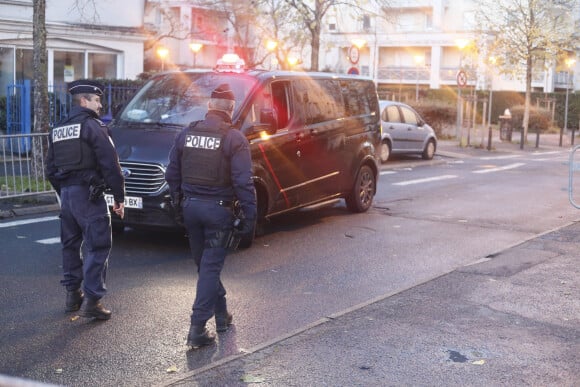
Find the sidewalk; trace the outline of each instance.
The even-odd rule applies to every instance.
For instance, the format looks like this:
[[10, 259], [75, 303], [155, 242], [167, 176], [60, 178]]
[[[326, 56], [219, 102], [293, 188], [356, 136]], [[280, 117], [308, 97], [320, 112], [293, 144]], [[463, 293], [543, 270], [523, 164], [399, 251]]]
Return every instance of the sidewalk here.
[[486, 258], [477, 263], [397, 294], [387, 295], [382, 298], [323, 319], [301, 330], [251, 349], [240, 355], [223, 359], [202, 369], [180, 376], [166, 385], [195, 386], [401, 386], [580, 386], [580, 280], [578, 260], [578, 244], [580, 240], [580, 223], [573, 223]]

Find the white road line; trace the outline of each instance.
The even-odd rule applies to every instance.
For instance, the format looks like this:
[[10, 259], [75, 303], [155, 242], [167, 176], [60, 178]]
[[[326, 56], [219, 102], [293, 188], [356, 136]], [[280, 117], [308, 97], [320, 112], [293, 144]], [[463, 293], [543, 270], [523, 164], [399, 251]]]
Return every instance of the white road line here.
[[532, 155], [539, 155], [539, 156], [543, 155], [558, 154], [562, 152], [558, 151], [547, 151], [545, 152], [532, 152]]
[[514, 158], [521, 157], [520, 155], [503, 155], [501, 156], [495, 156], [481, 157], [478, 159], [483, 160], [497, 160]]
[[45, 244], [47, 245], [60, 243], [60, 237], [53, 237], [55, 238], [50, 238], [34, 241], [41, 244]]
[[380, 175], [395, 174], [398, 172], [390, 170], [389, 170], [387, 171], [382, 171], [381, 170]]
[[457, 178], [457, 176], [455, 175], [443, 175], [441, 176], [437, 176], [428, 178], [412, 180], [395, 183], [393, 183], [393, 185], [404, 186], [406, 185], [417, 184], [428, 182], [443, 180]]
[[517, 168], [522, 166], [526, 164], [524, 163], [514, 163], [516, 164], [511, 164], [501, 167], [493, 168], [482, 170], [472, 171], [472, 173], [478, 173], [478, 174], [494, 172], [502, 171]]
[[0, 228], [5, 228], [24, 225], [50, 221], [57, 220], [60, 218], [57, 216], [49, 216], [51, 217], [46, 217], [40, 218], [30, 219], [15, 221], [4, 223], [0, 223]]

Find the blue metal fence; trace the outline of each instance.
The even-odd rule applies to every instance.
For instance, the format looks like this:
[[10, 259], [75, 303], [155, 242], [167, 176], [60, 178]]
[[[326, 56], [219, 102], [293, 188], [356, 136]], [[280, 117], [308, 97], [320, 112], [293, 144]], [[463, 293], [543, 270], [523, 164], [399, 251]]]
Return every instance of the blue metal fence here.
[[[31, 133], [33, 112], [31, 98], [33, 90], [30, 80], [26, 80], [19, 84], [12, 84], [7, 86], [7, 134], [24, 134]], [[55, 86], [49, 86], [49, 124], [51, 127], [61, 119], [67, 115], [71, 107], [71, 97], [67, 90], [66, 85], [59, 85]], [[109, 84], [106, 86], [105, 97], [102, 101], [103, 108], [101, 120], [108, 122], [112, 120], [115, 106], [122, 104], [131, 98], [138, 88], [129, 86], [122, 87]], [[30, 144], [27, 146], [19, 146], [18, 149], [29, 150]], [[25, 137], [20, 141], [27, 141]]]
[[[25, 80], [22, 84], [7, 85], [7, 134], [27, 134], [31, 132], [31, 84], [29, 80]], [[18, 138], [13, 138], [5, 144], [10, 152], [21, 154], [29, 152], [31, 143], [29, 137], [22, 137]]]

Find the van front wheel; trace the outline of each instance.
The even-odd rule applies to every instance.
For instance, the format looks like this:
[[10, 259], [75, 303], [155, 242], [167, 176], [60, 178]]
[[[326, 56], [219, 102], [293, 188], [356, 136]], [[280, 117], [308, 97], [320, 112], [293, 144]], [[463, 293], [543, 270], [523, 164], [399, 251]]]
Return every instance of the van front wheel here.
[[371, 207], [376, 186], [376, 181], [375, 176], [371, 168], [365, 165], [359, 169], [356, 180], [351, 192], [345, 199], [346, 205], [349, 211], [357, 213], [365, 212]]

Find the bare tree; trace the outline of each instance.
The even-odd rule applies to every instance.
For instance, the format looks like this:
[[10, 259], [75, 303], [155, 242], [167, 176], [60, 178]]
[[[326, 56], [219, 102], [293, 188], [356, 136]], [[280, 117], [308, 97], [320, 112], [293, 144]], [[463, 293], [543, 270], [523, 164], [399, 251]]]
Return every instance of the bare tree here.
[[543, 70], [545, 65], [553, 65], [562, 51], [571, 51], [576, 47], [573, 41], [573, 24], [571, 17], [574, 6], [576, 0], [484, 0], [480, 3], [481, 9], [478, 13], [478, 17], [482, 30], [494, 37], [489, 50], [500, 60], [497, 65], [503, 73], [510, 73], [513, 77], [525, 77], [525, 106], [523, 124], [523, 140], [519, 146], [522, 150], [528, 133], [532, 80], [533, 72], [538, 69]]
[[33, 132], [47, 132], [49, 127], [49, 112], [48, 93], [47, 76], [48, 74], [46, 41], [47, 35], [45, 20], [46, 0], [34, 0], [33, 5], [33, 68], [34, 80], [33, 84], [34, 88], [33, 101], [34, 111], [33, 128]]

